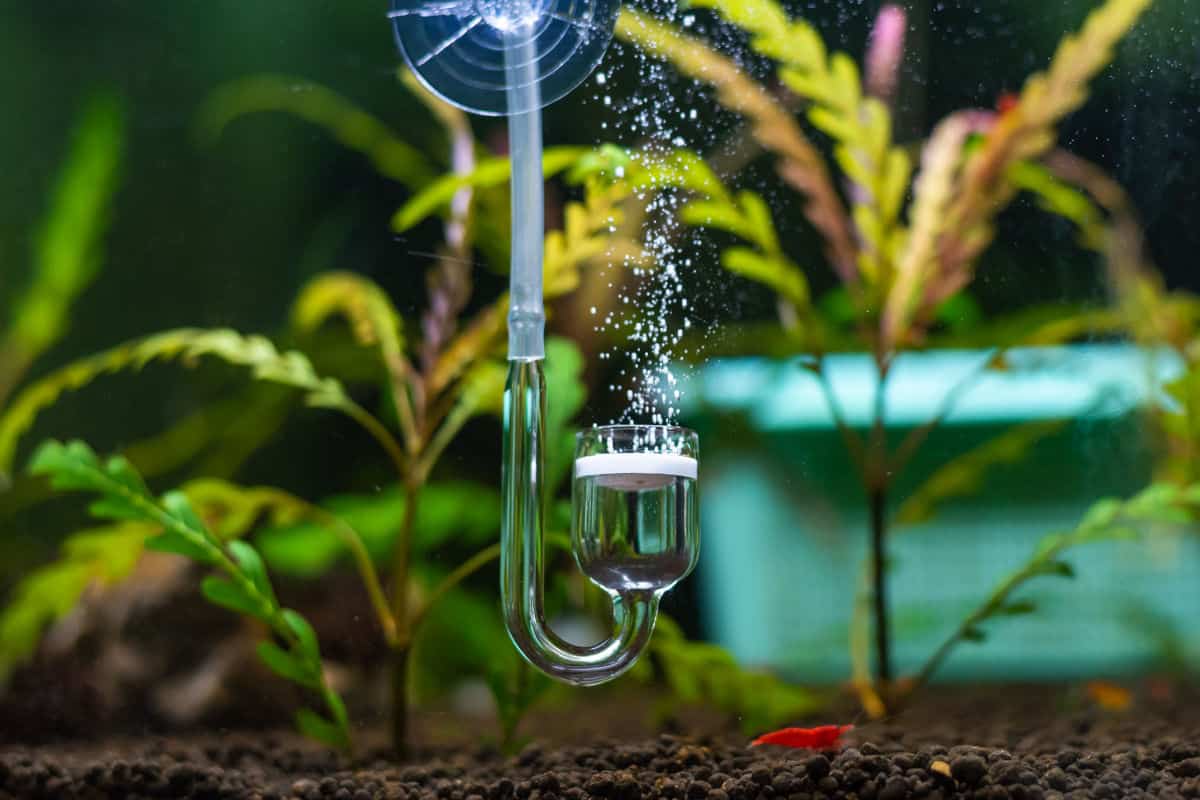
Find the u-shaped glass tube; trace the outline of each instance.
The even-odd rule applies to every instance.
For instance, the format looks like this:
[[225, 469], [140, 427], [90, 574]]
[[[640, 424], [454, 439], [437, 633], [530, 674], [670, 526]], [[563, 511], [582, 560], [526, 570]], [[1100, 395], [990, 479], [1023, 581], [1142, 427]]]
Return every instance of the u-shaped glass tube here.
[[554, 678], [577, 685], [589, 686], [611, 680], [632, 666], [645, 648], [653, 632], [657, 612], [659, 592], [643, 589], [620, 592], [607, 589], [613, 601], [614, 631], [608, 640], [589, 646], [579, 646], [563, 640], [546, 624], [543, 597], [544, 570], [543, 505], [545, 386], [541, 359], [511, 359], [504, 403], [504, 430], [502, 483], [503, 510], [501, 564], [501, 591], [506, 627], [515, 646], [529, 662]]
[[578, 685], [593, 685], [615, 678], [635, 663], [653, 633], [659, 598], [694, 569], [699, 553], [698, 502], [696, 492], [698, 445], [694, 432], [663, 426], [610, 426], [588, 430], [578, 435], [572, 497], [572, 550], [582, 571], [613, 600], [614, 629], [608, 640], [585, 647], [566, 642], [546, 625], [543, 597], [544, 565], [543, 518], [544, 424], [545, 398], [541, 359], [511, 359], [504, 409], [503, 514], [501, 564], [502, 596], [506, 625], [516, 648], [533, 664], [555, 678]]

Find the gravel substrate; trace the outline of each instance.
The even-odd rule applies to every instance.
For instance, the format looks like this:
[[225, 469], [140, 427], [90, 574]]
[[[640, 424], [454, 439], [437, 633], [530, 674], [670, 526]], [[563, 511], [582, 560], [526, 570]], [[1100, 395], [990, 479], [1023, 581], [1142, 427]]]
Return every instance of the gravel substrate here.
[[0, 798], [304, 798], [438, 800], [759, 800], [947, 798], [1079, 798], [1200, 797], [1200, 713], [1191, 699], [1177, 698], [1157, 708], [1138, 706], [1123, 715], [1064, 705], [1062, 694], [991, 694], [938, 699], [895, 720], [858, 726], [838, 752], [821, 753], [773, 748], [747, 748], [741, 736], [662, 736], [581, 746], [531, 745], [512, 759], [479, 747], [439, 748], [398, 765], [378, 753], [348, 764], [287, 734], [122, 741], [104, 745], [80, 743], [33, 748], [13, 747], [0, 752]]

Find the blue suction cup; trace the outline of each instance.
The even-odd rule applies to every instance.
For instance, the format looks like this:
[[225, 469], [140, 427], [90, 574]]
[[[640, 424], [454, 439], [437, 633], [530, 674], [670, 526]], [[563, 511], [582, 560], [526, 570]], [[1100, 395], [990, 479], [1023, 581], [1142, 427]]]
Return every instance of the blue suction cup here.
[[522, 100], [509, 98], [507, 72], [508, 63], [533, 60], [539, 86], [537, 107], [548, 105], [577, 87], [599, 63], [612, 36], [620, 0], [392, 0], [390, 15], [400, 49], [412, 70], [426, 86], [445, 100], [468, 111], [489, 115], [508, 115], [536, 109], [509, 106]]

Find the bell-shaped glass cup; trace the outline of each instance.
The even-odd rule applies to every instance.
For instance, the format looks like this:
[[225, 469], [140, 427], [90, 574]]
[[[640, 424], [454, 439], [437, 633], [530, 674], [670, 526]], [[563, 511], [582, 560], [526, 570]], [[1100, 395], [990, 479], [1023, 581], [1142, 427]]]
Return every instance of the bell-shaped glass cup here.
[[617, 425], [591, 428], [577, 435], [572, 490], [572, 547], [580, 568], [593, 582], [616, 596], [650, 592], [659, 596], [691, 573], [699, 557], [698, 478], [698, 435], [679, 426]]

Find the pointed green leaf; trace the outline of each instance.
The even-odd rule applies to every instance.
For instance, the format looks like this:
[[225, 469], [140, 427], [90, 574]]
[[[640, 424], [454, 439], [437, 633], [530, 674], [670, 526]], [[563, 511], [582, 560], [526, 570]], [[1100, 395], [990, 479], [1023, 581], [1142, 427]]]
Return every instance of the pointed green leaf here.
[[1114, 498], [1109, 498], [1094, 503], [1085, 514], [1078, 527], [1082, 529], [1098, 528], [1110, 525], [1121, 512], [1123, 503], [1119, 500]]
[[190, 532], [194, 533], [197, 540], [206, 542], [214, 546], [218, 544], [214, 537], [207, 531], [206, 526], [192, 506], [186, 495], [179, 491], [171, 491], [162, 496], [161, 503], [162, 507], [176, 520]]
[[746, 189], [738, 193], [738, 202], [742, 209], [750, 230], [754, 232], [753, 241], [758, 244], [761, 249], [771, 254], [779, 250], [779, 244], [775, 228], [767, 203], [757, 194]]
[[297, 638], [302, 653], [314, 662], [320, 663], [320, 650], [316, 633], [304, 617], [292, 609], [284, 609], [282, 613], [284, 619], [288, 626]]
[[[464, 187], [484, 188], [507, 183], [511, 172], [511, 165], [507, 157], [493, 157], [479, 161], [474, 171], [468, 175], [449, 174], [434, 181], [411, 198], [393, 217], [392, 226], [395, 231], [402, 233], [449, 204], [456, 193]], [[570, 167], [580, 159], [593, 152], [589, 147], [546, 147], [542, 159], [543, 175], [548, 178]]]
[[1002, 606], [997, 613], [1006, 616], [1018, 616], [1031, 614], [1036, 611], [1036, 604], [1030, 601], [1018, 601]]
[[269, 616], [259, 599], [249, 594], [240, 586], [235, 583], [210, 575], [203, 580], [201, 586], [203, 594], [210, 602], [235, 612], [265, 621]]
[[721, 265], [727, 270], [769, 287], [799, 310], [808, 309], [810, 297], [808, 282], [802, 270], [781, 257], [765, 256], [753, 250], [743, 247], [731, 247], [722, 252]]
[[242, 570], [255, 586], [261, 595], [273, 605], [277, 604], [276, 597], [264, 564], [256, 549], [246, 541], [236, 540], [229, 543], [228, 548], [234, 559]]
[[141, 476], [128, 460], [121, 456], [111, 456], [105, 464], [104, 469], [105, 474], [135, 495], [142, 496], [149, 496], [149, 490]]
[[198, 543], [193, 539], [182, 535], [172, 530], [167, 530], [158, 535], [146, 540], [145, 547], [150, 550], [181, 555], [202, 564], [211, 564], [215, 562], [214, 551]]
[[89, 512], [92, 516], [103, 519], [135, 521], [145, 519], [147, 515], [144, 509], [131, 502], [125, 497], [118, 495], [109, 495], [95, 501], [88, 505]]
[[977, 627], [967, 627], [962, 634], [962, 638], [967, 641], [978, 643], [985, 641], [986, 637], [985, 633]]
[[1053, 561], [1045, 566], [1045, 574], [1059, 576], [1072, 579], [1076, 577], [1076, 573], [1073, 567], [1069, 563], [1062, 561]]
[[320, 676], [314, 674], [307, 664], [297, 659], [291, 654], [269, 641], [264, 641], [259, 643], [256, 649], [258, 656], [273, 672], [290, 681], [314, 690], [319, 689], [320, 681]]

